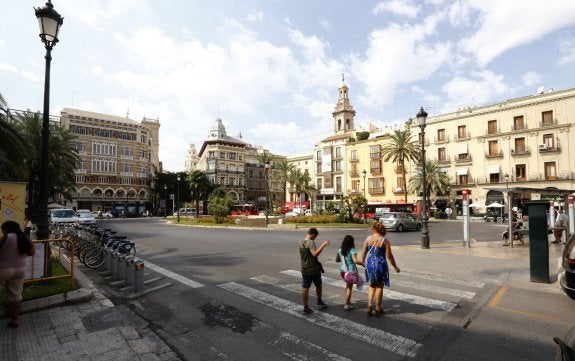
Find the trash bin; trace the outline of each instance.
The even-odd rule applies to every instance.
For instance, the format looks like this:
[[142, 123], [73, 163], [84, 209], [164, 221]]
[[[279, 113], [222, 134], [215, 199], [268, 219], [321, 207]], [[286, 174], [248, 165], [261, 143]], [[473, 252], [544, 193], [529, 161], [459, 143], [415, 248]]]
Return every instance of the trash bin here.
[[530, 268], [530, 280], [533, 282], [551, 283], [549, 260], [548, 227], [547, 222], [547, 209], [549, 205], [549, 201], [525, 201], [528, 210], [529, 234]]

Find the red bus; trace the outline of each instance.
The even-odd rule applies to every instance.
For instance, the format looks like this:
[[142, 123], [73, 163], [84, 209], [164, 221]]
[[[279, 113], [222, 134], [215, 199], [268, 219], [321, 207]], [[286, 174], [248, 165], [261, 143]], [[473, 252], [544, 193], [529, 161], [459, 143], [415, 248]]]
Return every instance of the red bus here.
[[309, 201], [305, 201], [300, 203], [298, 202], [284, 202], [280, 210], [281, 214], [284, 214], [291, 211], [295, 209], [300, 209], [300, 213], [304, 214], [303, 213], [305, 210], [310, 209], [310, 205], [311, 205]]
[[231, 215], [233, 216], [244, 215], [242, 216], [254, 215], [258, 215], [257, 207], [253, 204], [237, 204], [239, 205], [235, 205], [233, 210], [231, 211]]

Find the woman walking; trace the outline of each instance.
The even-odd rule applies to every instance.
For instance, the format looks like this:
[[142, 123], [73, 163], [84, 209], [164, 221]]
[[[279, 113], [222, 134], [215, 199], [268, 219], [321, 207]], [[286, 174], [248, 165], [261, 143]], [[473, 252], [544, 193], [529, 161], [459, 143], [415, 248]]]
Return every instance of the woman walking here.
[[0, 287], [5, 287], [9, 305], [8, 304], [10, 320], [7, 325], [10, 327], [17, 327], [21, 309], [23, 284], [25, 276], [25, 260], [26, 256], [34, 256], [35, 250], [30, 239], [22, 232], [18, 223], [14, 221], [6, 221], [1, 226], [3, 235], [0, 239]]
[[391, 242], [385, 237], [386, 231], [385, 226], [378, 222], [371, 227], [373, 234], [367, 237], [363, 244], [362, 255], [362, 261], [365, 265], [366, 277], [366, 282], [369, 283], [367, 313], [370, 317], [372, 313], [372, 306], [374, 297], [376, 302], [375, 313], [378, 318], [385, 313], [381, 307], [383, 292], [383, 285], [390, 287], [389, 278], [389, 269], [387, 259], [398, 274], [400, 270], [397, 266], [391, 250]]
[[336, 257], [336, 262], [341, 262], [340, 267], [340, 276], [346, 281], [345, 302], [344, 309], [347, 311], [356, 307], [351, 303], [352, 290], [354, 283], [348, 281], [345, 277], [346, 272], [355, 272], [357, 275], [356, 281], [359, 282], [359, 274], [356, 265], [363, 265], [362, 261], [358, 259], [357, 252], [355, 248], [354, 237], [350, 235], [346, 235], [343, 240], [340, 248]]

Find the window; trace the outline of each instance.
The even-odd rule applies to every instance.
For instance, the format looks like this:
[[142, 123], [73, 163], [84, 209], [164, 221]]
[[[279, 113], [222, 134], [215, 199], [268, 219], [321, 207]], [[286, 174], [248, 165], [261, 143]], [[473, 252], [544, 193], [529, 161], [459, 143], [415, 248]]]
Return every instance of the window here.
[[342, 191], [342, 181], [341, 177], [336, 177], [336, 193], [341, 193]]
[[350, 175], [353, 176], [357, 176], [359, 175], [358, 170], [358, 165], [356, 164], [352, 164], [351, 167]]
[[316, 182], [318, 191], [322, 189], [322, 178], [317, 178]]
[[372, 145], [374, 146], [370, 146], [370, 158], [379, 158], [380, 156], [380, 149], [379, 145]]
[[228, 159], [233, 160], [237, 159], [236, 158], [236, 153], [231, 152], [229, 153], [228, 154]]
[[370, 163], [370, 169], [371, 173], [381, 173], [381, 162], [378, 160], [371, 160]]
[[457, 177], [459, 177], [459, 184], [463, 185], [468, 184], [468, 175], [466, 174], [461, 174]]
[[500, 179], [499, 173], [494, 173], [489, 175], [490, 180], [488, 181], [491, 183], [498, 183], [500, 182], [499, 178]]
[[441, 147], [443, 148], [438, 148], [438, 161], [446, 161], [446, 151], [445, 147]]
[[370, 178], [368, 181], [369, 189], [369, 193], [373, 194], [380, 193], [385, 193], [384, 190], [384, 178]]
[[488, 123], [488, 134], [496, 134], [497, 132], [497, 120], [489, 120]]
[[337, 147], [335, 150], [336, 152], [334, 153], [336, 153], [335, 157], [337, 158], [341, 158], [342, 154], [341, 156], [341, 147]]
[[525, 140], [524, 136], [520, 138], [516, 138], [514, 139], [515, 147], [515, 153], [518, 154], [522, 154], [526, 153]]
[[543, 144], [544, 144], [549, 148], [554, 148], [554, 139], [553, 134], [543, 134]]
[[321, 163], [317, 163], [316, 168], [316, 173], [322, 173], [322, 165]]
[[397, 190], [405, 191], [405, 185], [404, 178], [402, 177], [398, 177], [396, 178]]
[[340, 160], [334, 162], [335, 164], [335, 171], [341, 171], [342, 169], [342, 161]]
[[491, 157], [495, 157], [499, 156], [498, 143], [498, 141], [489, 141], [488, 145], [489, 149], [489, 151], [488, 155]]
[[438, 129], [437, 132], [437, 141], [446, 141], [445, 133], [445, 129]]
[[546, 111], [542, 112], [542, 126], [554, 125], [553, 116], [553, 111]]
[[359, 193], [360, 191], [360, 180], [355, 180], [351, 182], [352, 186], [352, 193]]
[[357, 150], [351, 150], [351, 160], [353, 161], [357, 160]]
[[218, 153], [220, 154], [220, 159], [225, 159], [226, 154], [227, 153], [223, 152]]
[[82, 152], [86, 152], [86, 144], [84, 143], [76, 143], [76, 149], [79, 153]]
[[526, 165], [524, 164], [517, 164], [515, 167], [515, 168], [516, 179], [519, 181], [525, 181], [526, 179]]
[[515, 116], [513, 119], [513, 130], [523, 130], [525, 129], [524, 118], [523, 116]]
[[209, 151], [208, 154], [208, 158], [215, 158], [215, 151]]
[[545, 162], [544, 164], [545, 176], [545, 180], [555, 180], [556, 178], [556, 166], [555, 162]]
[[146, 135], [141, 135], [140, 140], [141, 143], [147, 143], [147, 139]]
[[316, 160], [320, 161], [322, 158], [322, 152], [321, 150], [317, 150], [316, 153]]
[[458, 126], [458, 133], [457, 135], [458, 139], [465, 139], [467, 137], [466, 130], [466, 126], [464, 125], [460, 125], [462, 126]]

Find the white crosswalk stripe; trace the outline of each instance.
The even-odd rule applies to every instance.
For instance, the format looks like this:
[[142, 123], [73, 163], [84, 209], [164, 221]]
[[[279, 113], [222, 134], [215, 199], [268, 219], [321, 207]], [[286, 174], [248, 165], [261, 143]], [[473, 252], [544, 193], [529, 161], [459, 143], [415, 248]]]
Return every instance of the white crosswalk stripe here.
[[[452, 311], [457, 305], [457, 304], [430, 298], [403, 293], [386, 289], [384, 295], [388, 298], [423, 306], [444, 311]], [[345, 288], [345, 282], [340, 279], [335, 279], [323, 276], [322, 279], [323, 283], [339, 287]], [[301, 272], [294, 270], [287, 270], [279, 272], [280, 273], [296, 277], [301, 277]], [[365, 290], [358, 292], [367, 292]]]
[[310, 315], [303, 315], [301, 312], [301, 305], [255, 289], [233, 282], [217, 285], [221, 288], [259, 303], [273, 308], [296, 317], [303, 319], [315, 324], [355, 339], [395, 353], [404, 356], [414, 357], [421, 345], [415, 341], [401, 336], [397, 336], [379, 329], [368, 327], [361, 324], [326, 313], [317, 312]]

